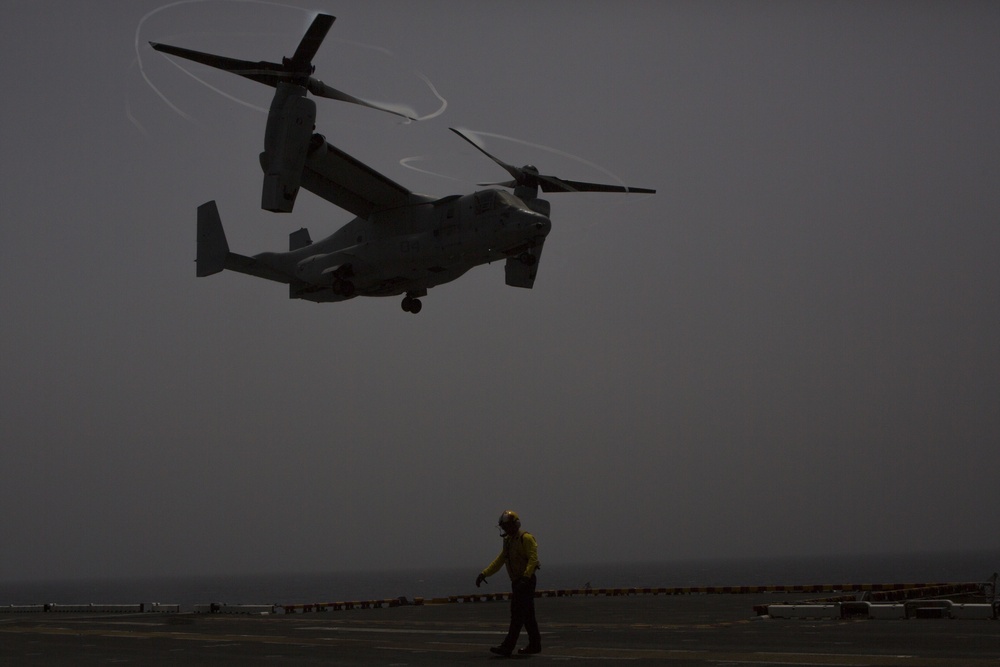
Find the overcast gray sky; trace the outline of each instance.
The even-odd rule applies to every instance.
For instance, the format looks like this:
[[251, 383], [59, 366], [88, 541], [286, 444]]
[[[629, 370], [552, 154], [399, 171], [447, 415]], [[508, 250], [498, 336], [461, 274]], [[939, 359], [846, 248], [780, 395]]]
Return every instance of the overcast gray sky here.
[[[1000, 548], [1000, 122], [1000, 4], [983, 3], [785, 2], [182, 2], [1, 0], [0, 45], [8, 74], [0, 120], [3, 162], [0, 190], [0, 579], [133, 574], [297, 571], [465, 565], [475, 572], [494, 554], [498, 513], [516, 508], [549, 562]], [[259, 161], [270, 88], [188, 63], [184, 68], [226, 94], [207, 88], [146, 46], [149, 39], [258, 61], [290, 56], [316, 8], [338, 18], [316, 58], [317, 78], [357, 96], [406, 104], [427, 116], [442, 106], [420, 75], [448, 102], [443, 114], [409, 126], [375, 111], [320, 100], [317, 125], [331, 142], [417, 192], [443, 197], [507, 175], [446, 128], [458, 126], [518, 139], [487, 138], [487, 149], [505, 160], [577, 180], [607, 180], [607, 171], [631, 185], [658, 188], [657, 196], [551, 195], [553, 228], [533, 291], [508, 288], [499, 263], [430, 291], [419, 317], [403, 313], [396, 298], [322, 305], [288, 300], [285, 287], [233, 273], [195, 279], [195, 207], [216, 199], [234, 252], [285, 249], [289, 233], [305, 225], [319, 239], [352, 217], [305, 191], [291, 216], [261, 212]]]

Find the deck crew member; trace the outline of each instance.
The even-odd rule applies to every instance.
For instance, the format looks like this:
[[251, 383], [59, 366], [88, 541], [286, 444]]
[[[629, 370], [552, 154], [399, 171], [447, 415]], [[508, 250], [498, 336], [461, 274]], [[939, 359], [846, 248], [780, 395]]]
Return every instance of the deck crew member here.
[[476, 583], [477, 588], [490, 576], [505, 566], [512, 583], [512, 591], [510, 611], [511, 619], [509, 630], [503, 643], [490, 649], [493, 653], [506, 656], [513, 654], [522, 626], [527, 631], [529, 642], [527, 646], [518, 650], [518, 654], [535, 654], [541, 651], [540, 634], [535, 614], [534, 601], [536, 585], [536, 571], [539, 567], [537, 552], [537, 543], [533, 535], [522, 529], [518, 514], [508, 510], [501, 514], [498, 524], [502, 532], [503, 544], [500, 554], [477, 576]]

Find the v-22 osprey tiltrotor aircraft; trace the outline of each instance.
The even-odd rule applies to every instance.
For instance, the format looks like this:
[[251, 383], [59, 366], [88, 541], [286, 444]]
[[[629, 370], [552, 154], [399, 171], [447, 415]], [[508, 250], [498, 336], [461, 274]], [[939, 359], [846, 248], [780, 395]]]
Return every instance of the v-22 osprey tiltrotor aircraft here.
[[201, 278], [227, 269], [289, 285], [289, 297], [319, 302], [343, 301], [358, 296], [403, 296], [402, 310], [416, 314], [423, 307], [420, 300], [430, 288], [456, 279], [475, 266], [504, 259], [507, 285], [532, 288], [543, 246], [551, 227], [549, 202], [538, 197], [538, 192], [618, 192], [651, 193], [655, 190], [572, 181], [541, 174], [534, 166], [515, 167], [496, 158], [459, 130], [451, 129], [511, 174], [513, 180], [489, 185], [513, 188], [513, 194], [495, 187], [470, 194], [433, 198], [413, 193], [327, 142], [315, 129], [316, 104], [306, 94], [403, 114], [340, 92], [313, 78], [312, 60], [335, 19], [322, 13], [315, 18], [292, 57], [277, 63], [238, 60], [151, 42], [155, 50], [227, 71], [276, 88], [266, 124], [264, 150], [260, 157], [264, 173], [262, 209], [277, 212], [291, 212], [300, 186], [358, 216], [328, 237], [314, 243], [305, 227], [290, 235], [289, 252], [265, 252], [249, 257], [230, 251], [214, 200], [198, 207], [196, 272]]

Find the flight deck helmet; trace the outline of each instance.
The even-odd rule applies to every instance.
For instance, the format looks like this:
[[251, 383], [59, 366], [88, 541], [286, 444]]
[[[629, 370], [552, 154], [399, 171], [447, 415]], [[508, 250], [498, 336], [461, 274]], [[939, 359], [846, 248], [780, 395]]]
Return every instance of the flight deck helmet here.
[[498, 525], [501, 529], [504, 535], [513, 536], [517, 534], [521, 524], [518, 516], [516, 512], [509, 510], [502, 512], [498, 521]]

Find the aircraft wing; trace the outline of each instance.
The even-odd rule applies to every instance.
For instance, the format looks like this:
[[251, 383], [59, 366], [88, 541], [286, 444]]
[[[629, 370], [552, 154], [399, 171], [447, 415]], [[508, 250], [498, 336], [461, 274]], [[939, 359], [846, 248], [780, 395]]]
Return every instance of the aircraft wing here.
[[308, 154], [303, 172], [302, 187], [361, 218], [368, 218], [372, 213], [431, 200], [421, 195], [417, 195], [325, 141], [322, 146]]

